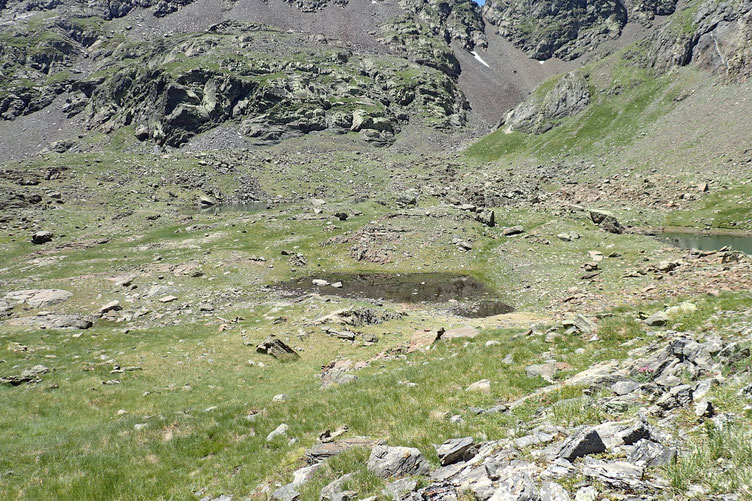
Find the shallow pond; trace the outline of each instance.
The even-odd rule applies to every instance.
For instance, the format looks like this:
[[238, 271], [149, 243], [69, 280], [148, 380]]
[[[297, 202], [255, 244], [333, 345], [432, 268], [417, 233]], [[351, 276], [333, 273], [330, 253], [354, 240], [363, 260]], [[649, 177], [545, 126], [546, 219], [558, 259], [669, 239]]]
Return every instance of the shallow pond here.
[[735, 250], [743, 252], [747, 254], [752, 254], [752, 237], [748, 236], [708, 234], [694, 234], [666, 232], [655, 234], [655, 238], [680, 248], [689, 249], [694, 249], [707, 251], [718, 250], [727, 246]]
[[[514, 311], [512, 307], [494, 298], [494, 292], [481, 282], [469, 275], [441, 273], [327, 273], [297, 279], [276, 284], [275, 287], [297, 295], [316, 293], [358, 299], [386, 300], [401, 303], [417, 303], [446, 304], [446, 308], [456, 314], [471, 318], [479, 318]], [[314, 285], [315, 281], [323, 280], [328, 285]]]

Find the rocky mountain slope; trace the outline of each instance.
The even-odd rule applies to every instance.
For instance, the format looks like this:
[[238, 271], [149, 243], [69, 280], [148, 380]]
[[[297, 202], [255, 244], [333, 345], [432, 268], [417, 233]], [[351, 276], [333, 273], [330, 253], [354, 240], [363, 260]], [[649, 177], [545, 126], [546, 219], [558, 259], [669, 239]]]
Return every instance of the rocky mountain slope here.
[[488, 0], [482, 8], [468, 0], [0, 0], [0, 411], [0, 496], [3, 500], [176, 499], [211, 501], [447, 501], [752, 500], [752, 257], [752, 143], [751, 6], [749, 1]]

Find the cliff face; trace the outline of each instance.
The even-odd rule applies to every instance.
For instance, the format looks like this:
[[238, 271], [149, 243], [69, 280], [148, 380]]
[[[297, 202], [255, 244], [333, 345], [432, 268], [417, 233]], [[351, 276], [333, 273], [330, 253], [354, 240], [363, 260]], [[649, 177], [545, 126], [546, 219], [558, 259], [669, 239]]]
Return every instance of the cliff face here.
[[[658, 74], [689, 63], [733, 82], [750, 78], [752, 0], [691, 2], [677, 13], [675, 0], [543, 0], [489, 0], [482, 9], [470, 0], [265, 0], [252, 0], [251, 6], [209, 4], [206, 0], [125, 0], [84, 2], [80, 0], [0, 0], [0, 119], [11, 120], [44, 109], [58, 99], [65, 100], [65, 117], [83, 116], [86, 127], [107, 132], [132, 126], [137, 138], [178, 146], [194, 135], [231, 121], [246, 135], [261, 140], [276, 140], [320, 130], [359, 132], [365, 140], [387, 145], [410, 123], [443, 130], [460, 130], [475, 115], [497, 124], [509, 107], [516, 106], [502, 121], [511, 129], [540, 134], [588, 106], [592, 96], [582, 75], [574, 72], [524, 101], [524, 96], [547, 76], [573, 70], [583, 53], [596, 60], [623, 42], [603, 43], [619, 38], [628, 22], [640, 23], [644, 39], [631, 50], [635, 63]], [[536, 62], [558, 57], [559, 63], [546, 73]], [[474, 95], [470, 110], [462, 88]], [[206, 11], [206, 21], [195, 18], [195, 13]], [[493, 117], [482, 113], [493, 107]], [[490, 66], [476, 51], [491, 61]]]
[[664, 72], [676, 66], [684, 66], [692, 63], [702, 69], [722, 76], [729, 81], [746, 81], [750, 76], [752, 57], [752, 1], [747, 0], [741, 1], [716, 2], [711, 0], [693, 5], [675, 19], [671, 19], [642, 44], [648, 51], [647, 64], [657, 72]]
[[572, 59], [577, 57], [590, 47], [609, 39], [618, 37], [627, 21], [627, 9], [617, 0], [590, 1], [586, 0], [548, 0], [544, 1], [522, 0], [511, 0], [507, 1], [489, 0], [482, 11], [485, 17], [501, 35], [509, 39], [517, 46], [524, 50], [533, 58], [543, 60], [553, 57], [564, 59]]

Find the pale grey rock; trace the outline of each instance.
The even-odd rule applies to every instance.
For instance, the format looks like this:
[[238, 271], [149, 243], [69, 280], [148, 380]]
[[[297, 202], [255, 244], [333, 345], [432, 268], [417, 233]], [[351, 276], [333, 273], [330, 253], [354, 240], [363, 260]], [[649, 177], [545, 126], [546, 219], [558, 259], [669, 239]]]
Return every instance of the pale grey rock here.
[[582, 466], [582, 473], [587, 477], [595, 479], [610, 487], [615, 489], [639, 491], [644, 489], [644, 485], [642, 481], [643, 472], [643, 468], [629, 462], [623, 461], [617, 461], [607, 462], [588, 457], [586, 457]]
[[372, 450], [367, 465], [368, 470], [372, 473], [382, 478], [399, 477], [411, 475], [426, 475], [430, 471], [428, 463], [418, 449], [405, 447], [389, 447], [381, 445], [377, 445]]
[[502, 481], [497, 488], [490, 500], [491, 501], [536, 501], [540, 498], [535, 485], [530, 477], [526, 474], [521, 474], [512, 476]]
[[676, 450], [665, 446], [657, 442], [644, 439], [636, 443], [631, 451], [628, 455], [628, 460], [638, 466], [650, 467], [663, 466], [669, 464], [676, 456]]
[[438, 447], [436, 451], [442, 466], [445, 466], [462, 461], [466, 461], [472, 458], [475, 452], [473, 437], [464, 437], [466, 438], [452, 439], [448, 440]]
[[266, 440], [267, 442], [271, 442], [277, 437], [286, 435], [289, 428], [287, 424], [283, 423], [280, 425], [267, 435]]
[[540, 501], [569, 501], [570, 499], [568, 492], [559, 484], [555, 482], [544, 482], [541, 487], [540, 494]]
[[392, 482], [386, 485], [382, 492], [385, 496], [395, 499], [399, 499], [404, 493], [412, 491], [417, 487], [417, 483], [414, 479], [407, 477]]

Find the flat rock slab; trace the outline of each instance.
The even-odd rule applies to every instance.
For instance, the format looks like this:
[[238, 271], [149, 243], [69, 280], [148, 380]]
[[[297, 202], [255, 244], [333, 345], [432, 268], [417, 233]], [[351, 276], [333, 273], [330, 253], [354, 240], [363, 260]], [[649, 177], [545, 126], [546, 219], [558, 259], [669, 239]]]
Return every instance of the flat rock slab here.
[[476, 337], [479, 333], [479, 331], [473, 327], [469, 326], [462, 327], [448, 330], [441, 336], [441, 339], [448, 339], [467, 338], [471, 339]]
[[418, 449], [405, 447], [390, 447], [378, 445], [372, 449], [367, 465], [368, 470], [372, 473], [382, 478], [401, 477], [412, 475], [425, 475], [429, 473], [430, 469], [429, 465]]
[[423, 348], [428, 347], [441, 338], [444, 332], [441, 328], [440, 330], [421, 330], [415, 331], [410, 341], [408, 349], [408, 353], [411, 353]]
[[465, 438], [452, 439], [448, 440], [436, 449], [437, 454], [443, 467], [452, 464], [462, 461], [466, 461], [472, 458], [475, 454], [474, 441], [472, 437], [463, 437]]
[[89, 318], [77, 315], [44, 315], [46, 316], [26, 317], [14, 318], [6, 321], [6, 325], [36, 327], [46, 329], [65, 329], [69, 328], [78, 329], [88, 329], [94, 324]]
[[305, 458], [309, 464], [316, 464], [351, 449], [358, 447], [373, 447], [375, 440], [365, 437], [353, 437], [333, 442], [317, 444], [305, 452]]
[[643, 468], [634, 464], [624, 461], [618, 461], [608, 462], [597, 460], [593, 458], [587, 458], [582, 467], [582, 473], [587, 477], [595, 479], [610, 487], [617, 489], [639, 491], [644, 489], [644, 485], [642, 480], [643, 472]]
[[74, 294], [66, 290], [54, 289], [29, 289], [8, 293], [3, 297], [7, 300], [14, 301], [18, 303], [24, 303], [33, 308], [43, 308], [66, 301]]
[[42, 365], [37, 365], [29, 369], [24, 370], [18, 375], [14, 375], [6, 377], [0, 377], [0, 383], [9, 384], [13, 386], [17, 386], [24, 383], [38, 382], [41, 381], [40, 375], [48, 373], [50, 369]]

